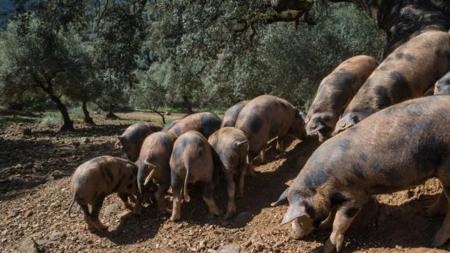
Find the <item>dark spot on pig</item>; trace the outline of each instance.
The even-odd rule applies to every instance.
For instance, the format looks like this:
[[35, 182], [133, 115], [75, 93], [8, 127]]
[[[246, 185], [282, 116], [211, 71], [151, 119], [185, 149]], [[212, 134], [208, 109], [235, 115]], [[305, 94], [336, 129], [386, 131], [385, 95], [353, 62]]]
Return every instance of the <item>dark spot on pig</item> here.
[[314, 192], [315, 192], [317, 187], [318, 187], [327, 181], [329, 177], [324, 171], [320, 170], [314, 170], [316, 171], [312, 171], [310, 174], [306, 175], [303, 181], [304, 181], [306, 187], [310, 190]]
[[330, 200], [332, 206], [338, 206], [344, 203], [349, 200], [340, 192], [336, 192], [331, 195]]
[[269, 123], [271, 123], [270, 132], [270, 137], [273, 137], [277, 135], [279, 131], [281, 124], [276, 120], [273, 121]]
[[345, 210], [345, 213], [344, 213], [347, 218], [353, 218], [357, 213], [359, 209], [357, 208], [349, 208]]
[[132, 189], [132, 183], [131, 183], [127, 185], [127, 189], [130, 190]]
[[353, 83], [357, 77], [356, 75], [348, 72], [337, 72], [334, 77], [337, 84], [346, 84]]
[[400, 53], [402, 52], [398, 53], [394, 56], [398, 59], [401, 60], [403, 59], [409, 62], [411, 62], [415, 60], [415, 58], [412, 54], [404, 53]]
[[390, 105], [391, 103], [387, 88], [382, 86], [378, 86], [375, 88], [376, 100], [376, 105], [378, 109], [384, 108]]
[[174, 127], [172, 128], [175, 134], [175, 135], [179, 136], [181, 133], [181, 128], [179, 127]]
[[376, 184], [371, 187], [371, 192], [372, 194], [376, 194], [385, 193], [387, 188], [385, 185], [381, 184]]
[[210, 116], [205, 116], [201, 118], [202, 132], [204, 136], [208, 137], [218, 129], [220, 128], [220, 121]]
[[351, 168], [353, 173], [360, 179], [364, 179], [365, 178], [364, 176], [363, 169], [360, 164], [356, 163], [354, 164], [352, 164]]
[[418, 166], [423, 169], [436, 169], [442, 164], [447, 153], [447, 146], [441, 141], [432, 137], [428, 142], [420, 144], [416, 152], [413, 157]]
[[308, 203], [305, 201], [303, 201], [304, 207], [305, 205], [305, 210], [309, 217], [314, 220], [316, 216], [316, 212], [314, 208]]
[[359, 157], [362, 161], [366, 162], [368, 159], [367, 155], [365, 153], [361, 153], [360, 152]]
[[343, 151], [347, 151], [351, 148], [350, 141], [348, 140], [344, 139], [340, 141], [339, 144], [339, 148]]
[[135, 176], [132, 174], [129, 176], [129, 180], [133, 180]]
[[252, 133], [258, 133], [260, 130], [262, 126], [262, 120], [258, 117], [252, 117], [254, 118], [250, 121], [250, 125], [249, 127]]
[[402, 101], [412, 96], [411, 91], [407, 81], [405, 77], [400, 73], [396, 71], [390, 73], [390, 78], [394, 81], [392, 85], [391, 92], [394, 101], [390, 101], [393, 103]]

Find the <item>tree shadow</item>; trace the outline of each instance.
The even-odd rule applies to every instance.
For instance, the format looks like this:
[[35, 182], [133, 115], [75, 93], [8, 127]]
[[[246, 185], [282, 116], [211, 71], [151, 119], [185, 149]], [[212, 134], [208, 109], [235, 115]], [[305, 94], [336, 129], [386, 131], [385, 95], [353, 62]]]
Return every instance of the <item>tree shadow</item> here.
[[150, 206], [142, 209], [142, 213], [138, 216], [134, 215], [128, 217], [124, 217], [120, 219], [120, 223], [113, 231], [105, 232], [99, 235], [107, 238], [116, 244], [120, 245], [124, 245], [131, 244], [151, 238], [155, 236], [166, 219], [164, 215], [159, 212], [154, 206]]

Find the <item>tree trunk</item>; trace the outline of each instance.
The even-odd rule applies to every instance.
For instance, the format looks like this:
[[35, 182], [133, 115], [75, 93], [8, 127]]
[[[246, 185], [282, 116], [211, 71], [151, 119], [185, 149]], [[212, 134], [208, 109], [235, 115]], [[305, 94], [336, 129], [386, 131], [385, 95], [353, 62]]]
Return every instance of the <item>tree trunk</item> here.
[[95, 124], [92, 118], [89, 113], [88, 109], [87, 108], [87, 101], [82, 101], [82, 109], [84, 116], [84, 122], [87, 124], [91, 125], [95, 125]]
[[161, 117], [163, 125], [166, 124], [165, 116], [164, 112], [161, 112], [157, 110], [153, 110], [153, 112], [157, 114]]
[[193, 112], [192, 108], [192, 104], [188, 97], [187, 96], [183, 96], [183, 100], [184, 106], [187, 111], [187, 113], [191, 114]]
[[73, 131], [74, 129], [73, 125], [73, 121], [71, 120], [66, 107], [58, 97], [53, 94], [49, 93], [50, 98], [57, 106], [57, 107], [61, 114], [64, 122], [61, 128], [59, 129], [62, 131]]
[[114, 110], [114, 105], [110, 104], [109, 106], [109, 110], [107, 116], [106, 114], [106, 119], [117, 119], [120, 118], [116, 115], [115, 115], [113, 111], [114, 111], [113, 108]]

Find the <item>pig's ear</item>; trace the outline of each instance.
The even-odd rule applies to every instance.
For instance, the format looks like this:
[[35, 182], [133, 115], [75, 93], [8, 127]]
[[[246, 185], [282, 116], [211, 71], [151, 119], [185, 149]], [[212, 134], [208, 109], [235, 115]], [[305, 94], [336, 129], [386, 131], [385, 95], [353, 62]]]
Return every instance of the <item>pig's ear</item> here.
[[291, 203], [282, 221], [281, 225], [288, 223], [297, 218], [302, 216], [306, 215], [306, 211], [305, 206], [298, 202], [294, 202], [296, 203]]
[[298, 117], [300, 118], [305, 122], [307, 122], [309, 120], [307, 116], [308, 115], [303, 112], [303, 111], [299, 111], [298, 113]]
[[270, 205], [273, 207], [277, 206], [281, 203], [287, 200], [287, 197], [289, 188], [286, 188], [276, 201], [271, 203]]

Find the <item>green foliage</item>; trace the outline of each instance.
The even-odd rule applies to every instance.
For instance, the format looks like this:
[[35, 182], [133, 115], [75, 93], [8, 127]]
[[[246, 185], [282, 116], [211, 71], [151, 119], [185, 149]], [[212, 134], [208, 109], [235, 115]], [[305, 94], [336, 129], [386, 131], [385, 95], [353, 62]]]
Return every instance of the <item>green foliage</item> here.
[[166, 89], [166, 105], [175, 106], [189, 104], [199, 107], [226, 107], [240, 100], [268, 93], [283, 97], [302, 107], [307, 107], [314, 95], [318, 84], [334, 67], [347, 58], [359, 54], [367, 54], [380, 57], [384, 43], [383, 34], [378, 30], [374, 21], [353, 5], [348, 4], [316, 5], [315, 25], [311, 26], [302, 23], [298, 26], [293, 22], [279, 22], [268, 24], [263, 22], [266, 13], [261, 13], [261, 3], [250, 1], [223, 1], [219, 4], [215, 1], [201, 1], [195, 2], [178, 0], [178, 1], [161, 1], [149, 6], [148, 13], [149, 19], [154, 21], [150, 24], [146, 47], [157, 56], [155, 62], [150, 63], [152, 82]]

